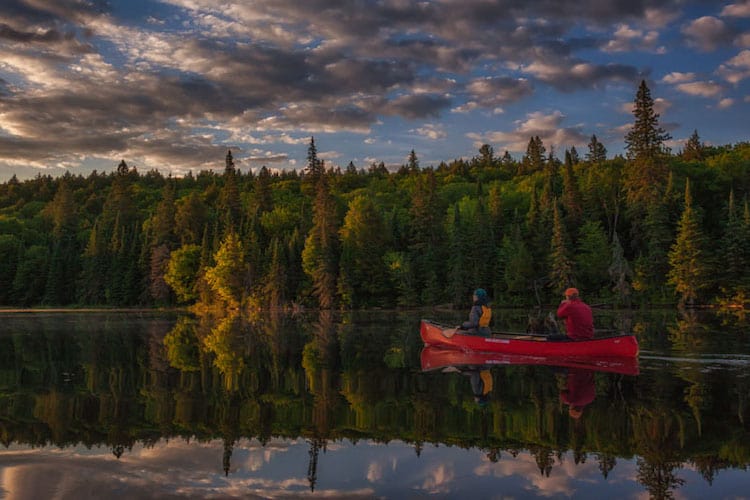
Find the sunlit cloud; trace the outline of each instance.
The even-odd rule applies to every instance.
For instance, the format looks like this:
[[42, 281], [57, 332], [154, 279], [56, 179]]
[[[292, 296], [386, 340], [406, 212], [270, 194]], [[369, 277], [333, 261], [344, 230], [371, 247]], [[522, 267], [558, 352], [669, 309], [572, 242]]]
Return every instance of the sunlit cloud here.
[[690, 95], [704, 97], [715, 97], [722, 93], [723, 87], [716, 83], [708, 81], [710, 82], [697, 82], [681, 83], [675, 86], [677, 89], [682, 92]]

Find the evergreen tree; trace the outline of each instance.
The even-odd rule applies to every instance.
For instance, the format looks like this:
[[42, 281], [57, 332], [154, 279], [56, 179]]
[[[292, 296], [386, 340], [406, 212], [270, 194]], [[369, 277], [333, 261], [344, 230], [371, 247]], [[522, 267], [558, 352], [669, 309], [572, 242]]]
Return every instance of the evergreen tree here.
[[735, 203], [734, 190], [730, 190], [726, 217], [718, 256], [721, 264], [718, 268], [720, 277], [719, 282], [724, 296], [729, 297], [747, 294], [750, 290], [747, 289], [750, 264], [747, 248], [750, 243], [743, 218], [739, 214]]
[[468, 291], [477, 286], [476, 281], [472, 282], [469, 273], [470, 268], [469, 259], [471, 242], [470, 233], [472, 228], [466, 221], [462, 220], [461, 210], [458, 203], [453, 206], [453, 211], [452, 216], [449, 220], [450, 251], [448, 263], [449, 267], [448, 274], [448, 286], [454, 306], [466, 306], [467, 298]]
[[12, 286], [13, 294], [15, 300], [18, 304], [26, 307], [41, 303], [45, 291], [49, 260], [49, 251], [47, 247], [42, 245], [31, 245], [21, 254]]
[[674, 286], [676, 291], [680, 296], [680, 303], [686, 305], [693, 305], [701, 290], [706, 287], [707, 272], [704, 237], [700, 224], [700, 217], [697, 211], [693, 206], [693, 202], [690, 190], [690, 180], [686, 181], [684, 210], [678, 225], [677, 238], [669, 253], [669, 262], [670, 268], [668, 276], [668, 283]]
[[413, 148], [408, 155], [407, 164], [407, 168], [410, 173], [419, 173], [419, 161], [416, 154]]
[[562, 179], [563, 183], [562, 202], [566, 212], [566, 217], [569, 228], [579, 228], [583, 214], [582, 203], [582, 199], [575, 174], [573, 168], [573, 159], [570, 153], [566, 150]]
[[12, 301], [13, 283], [16, 273], [20, 255], [22, 251], [22, 245], [21, 241], [16, 235], [10, 234], [0, 234], [0, 304], [5, 305], [10, 305]]
[[483, 144], [479, 150], [481, 165], [486, 168], [493, 166], [494, 162], [494, 152], [493, 147], [487, 144]]
[[637, 204], [646, 205], [659, 197], [667, 179], [668, 172], [665, 158], [666, 154], [664, 143], [672, 137], [659, 125], [659, 114], [655, 112], [653, 99], [647, 84], [643, 80], [638, 89], [634, 103], [633, 113], [635, 120], [631, 129], [625, 137], [628, 161], [625, 179], [625, 186], [630, 204]]
[[443, 273], [442, 243], [444, 239], [442, 229], [442, 220], [440, 216], [444, 212], [437, 194], [437, 179], [432, 169], [428, 169], [418, 177], [412, 198], [410, 213], [411, 217], [411, 235], [409, 249], [413, 262], [413, 270], [416, 281], [416, 285], [421, 292], [421, 301], [426, 304], [434, 304], [441, 297]]
[[271, 309], [278, 309], [282, 307], [286, 301], [287, 273], [286, 256], [281, 242], [278, 237], [272, 240], [270, 252], [271, 254], [271, 260], [268, 274], [265, 281], [264, 290], [268, 305]]
[[225, 172], [224, 170], [225, 175], [232, 175], [236, 174], [236, 170], [235, 165], [231, 151], [232, 150], [228, 150], [225, 159]]
[[542, 170], [544, 163], [546, 150], [541, 139], [537, 136], [530, 137], [526, 153], [519, 166], [520, 169], [519, 174], [527, 174]]
[[196, 244], [200, 244], [202, 240], [204, 231], [208, 222], [208, 208], [202, 200], [197, 192], [193, 192], [178, 201], [175, 213], [175, 234], [179, 241], [183, 245]]
[[242, 206], [238, 181], [238, 176], [233, 169], [227, 169], [223, 176], [224, 184], [220, 192], [218, 212], [221, 225], [221, 234], [225, 235], [231, 232], [239, 233], [242, 214]]
[[580, 234], [578, 240], [577, 250], [574, 261], [575, 265], [577, 282], [580, 288], [586, 290], [587, 296], [594, 296], [602, 291], [609, 284], [610, 249], [606, 234], [599, 221], [587, 221], [580, 228]]
[[616, 302], [626, 306], [630, 306], [630, 299], [632, 292], [631, 282], [633, 274], [629, 264], [625, 257], [623, 248], [616, 231], [613, 235], [611, 246], [612, 250], [612, 258], [608, 270]]
[[319, 179], [325, 172], [324, 165], [322, 161], [318, 159], [317, 150], [314, 137], [311, 137], [307, 153], [307, 165], [305, 171], [305, 176], [311, 181], [313, 185], [317, 185]]
[[602, 143], [598, 141], [596, 135], [592, 135], [590, 141], [588, 145], [588, 152], [586, 156], [587, 161], [596, 164], [604, 162], [606, 158], [607, 151], [605, 147]]
[[553, 230], [549, 258], [549, 275], [551, 287], [555, 295], [561, 295], [565, 289], [575, 284], [574, 263], [570, 255], [569, 240], [556, 202], [553, 208]]
[[693, 134], [690, 137], [686, 143], [684, 149], [682, 153], [682, 157], [686, 160], [691, 161], [704, 161], [704, 146], [699, 137], [697, 130], [694, 130]]
[[329, 189], [327, 174], [322, 174], [318, 180], [315, 202], [313, 208], [313, 225], [306, 239], [302, 255], [304, 272], [312, 279], [313, 293], [322, 309], [329, 309], [335, 306], [337, 287], [339, 246], [335, 200]]
[[535, 272], [532, 255], [523, 239], [519, 223], [514, 223], [510, 232], [503, 237], [502, 245], [499, 251], [498, 265], [499, 275], [499, 281], [495, 288], [495, 300], [500, 300], [500, 291], [504, 291], [503, 298], [510, 303], [518, 303], [532, 286], [535, 278]]
[[67, 180], [62, 180], [54, 198], [46, 208], [53, 222], [53, 226], [48, 276], [44, 298], [44, 303], [52, 305], [68, 305], [76, 299], [76, 281], [80, 268], [80, 250], [77, 237], [78, 231], [78, 217], [77, 206]]
[[340, 231], [341, 251], [340, 271], [338, 283], [338, 288], [343, 304], [352, 307], [383, 306], [388, 305], [390, 284], [387, 279], [388, 273], [383, 257], [387, 247], [385, 225], [381, 216], [371, 198], [357, 195], [351, 202]]

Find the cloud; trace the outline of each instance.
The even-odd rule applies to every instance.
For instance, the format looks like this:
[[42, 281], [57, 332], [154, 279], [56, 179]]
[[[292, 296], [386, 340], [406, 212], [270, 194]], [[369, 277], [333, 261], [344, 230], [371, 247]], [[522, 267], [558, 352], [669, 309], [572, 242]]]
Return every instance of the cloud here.
[[675, 86], [678, 90], [689, 95], [704, 97], [715, 97], [721, 94], [723, 90], [722, 86], [714, 82], [705, 82], [697, 81], [699, 82], [681, 83]]
[[596, 64], [585, 62], [556, 59], [550, 59], [544, 60], [538, 60], [522, 67], [528, 73], [560, 90], [568, 92], [581, 89], [595, 88], [605, 81], [626, 81], [630, 82], [636, 80], [640, 72], [633, 66], [614, 63], [604, 64]]
[[573, 145], [586, 144], [590, 138], [581, 131], [582, 126], [566, 127], [561, 126], [565, 116], [559, 111], [555, 111], [549, 114], [545, 114], [541, 112], [534, 112], [527, 115], [525, 120], [515, 122], [516, 128], [511, 132], [495, 131], [483, 133], [471, 133], [466, 136], [473, 141], [474, 147], [478, 148], [485, 144], [492, 144], [497, 145], [496, 150], [502, 150], [506, 149], [512, 152], [525, 152], [531, 137], [539, 136], [549, 151], [551, 146], [558, 150]]
[[533, 86], [526, 78], [497, 77], [485, 77], [471, 80], [466, 86], [467, 91], [471, 97], [472, 101], [479, 106], [486, 108], [495, 108], [501, 105], [518, 101], [533, 94]]
[[652, 51], [656, 50], [659, 39], [659, 32], [654, 30], [646, 31], [633, 28], [626, 24], [618, 24], [612, 38], [601, 48], [606, 52], [630, 52], [636, 50], [643, 50]]
[[730, 108], [734, 105], [735, 101], [734, 99], [730, 98], [723, 98], [725, 99], [721, 99], [717, 105], [718, 109], [725, 109]]
[[722, 20], [711, 16], [704, 16], [694, 20], [682, 28], [682, 32], [688, 39], [689, 43], [704, 51], [714, 51], [718, 46], [731, 43], [734, 36], [733, 30]]
[[721, 65], [717, 71], [720, 75], [726, 79], [729, 83], [736, 84], [745, 79], [750, 77], [750, 50], [744, 50]]
[[695, 80], [696, 74], [691, 72], [687, 73], [677, 72], [672, 72], [662, 77], [662, 82], [670, 84], [675, 84], [689, 82]]
[[725, 5], [720, 14], [720, 15], [726, 17], [750, 17], [750, 2], [746, 0], [744, 2]]
[[421, 127], [411, 130], [415, 133], [420, 136], [433, 140], [437, 140], [446, 138], [447, 134], [445, 130], [443, 125], [439, 124], [426, 124]]

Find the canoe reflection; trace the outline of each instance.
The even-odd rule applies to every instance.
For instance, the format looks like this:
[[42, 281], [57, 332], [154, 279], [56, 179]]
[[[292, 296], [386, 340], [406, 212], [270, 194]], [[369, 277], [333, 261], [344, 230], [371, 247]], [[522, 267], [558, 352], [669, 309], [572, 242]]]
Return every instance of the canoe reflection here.
[[627, 375], [638, 375], [639, 371], [637, 358], [567, 357], [537, 356], [530, 355], [472, 352], [468, 352], [452, 349], [447, 349], [434, 346], [425, 346], [420, 355], [422, 371], [428, 371], [437, 370], [451, 366], [458, 368], [468, 366], [482, 366], [487, 367], [502, 365], [542, 365], [565, 368], [578, 368], [596, 371], [616, 373]]

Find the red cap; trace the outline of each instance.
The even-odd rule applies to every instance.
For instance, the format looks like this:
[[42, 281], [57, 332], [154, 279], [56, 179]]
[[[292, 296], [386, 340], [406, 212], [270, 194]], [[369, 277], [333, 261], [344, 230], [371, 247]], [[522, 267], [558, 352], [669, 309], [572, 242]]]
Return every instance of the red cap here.
[[564, 293], [564, 294], [566, 297], [570, 297], [574, 295], [578, 295], [579, 293], [578, 289], [576, 288], [567, 288]]

